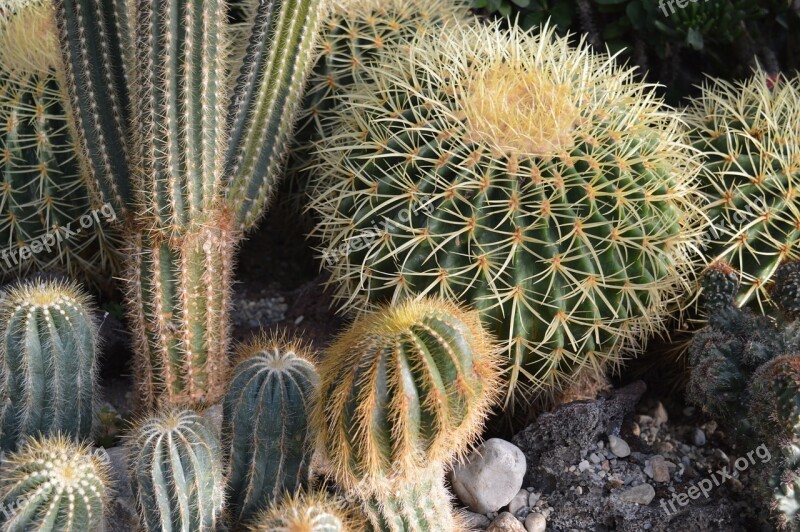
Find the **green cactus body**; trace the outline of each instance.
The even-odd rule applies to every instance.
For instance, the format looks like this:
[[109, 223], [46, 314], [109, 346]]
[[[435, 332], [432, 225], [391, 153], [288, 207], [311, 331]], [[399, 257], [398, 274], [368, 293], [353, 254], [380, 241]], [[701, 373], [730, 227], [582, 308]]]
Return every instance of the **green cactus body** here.
[[230, 446], [229, 451], [228, 505], [235, 519], [240, 522], [249, 521], [259, 509], [263, 509], [286, 492], [293, 494], [308, 484], [313, 445], [308, 423], [312, 400], [318, 386], [318, 378], [307, 349], [297, 342], [287, 342], [278, 336], [270, 339], [262, 338], [242, 347], [240, 351], [241, 361], [235, 370], [223, 406], [223, 433]]
[[724, 259], [740, 274], [741, 286], [737, 301], [740, 306], [754, 300], [761, 304], [769, 300], [769, 289], [778, 266], [786, 260], [800, 258], [800, 215], [797, 210], [796, 183], [800, 175], [800, 77], [789, 79], [778, 77], [772, 89], [768, 85], [768, 74], [758, 70], [753, 77], [740, 85], [717, 79], [710, 81], [689, 108], [687, 119], [693, 127], [691, 141], [703, 154], [702, 190], [710, 199], [706, 211], [712, 224], [707, 234], [705, 253], [710, 260]]
[[148, 530], [192, 532], [214, 531], [220, 519], [224, 501], [224, 482], [219, 438], [210, 422], [194, 412], [177, 410], [155, 416], [142, 422], [135, 431], [130, 444], [130, 473], [131, 483], [142, 526]]
[[660, 330], [692, 277], [692, 251], [703, 229], [696, 204], [696, 165], [684, 144], [682, 126], [663, 108], [648, 86], [635, 83], [632, 72], [620, 69], [612, 59], [591, 53], [583, 43], [576, 51], [549, 29], [537, 35], [495, 26], [451, 27], [444, 37], [426, 37], [367, 69], [374, 81], [358, 84], [344, 101], [332, 134], [319, 145], [321, 161], [311, 206], [320, 219], [314, 233], [323, 240], [322, 256], [344, 308], [361, 308], [429, 293], [457, 299], [480, 309], [485, 325], [505, 344], [509, 399], [549, 398], [585, 372], [598, 374], [619, 361], [623, 348], [641, 344], [651, 332]]
[[498, 373], [496, 351], [475, 312], [462, 310], [451, 304], [435, 300], [423, 300], [403, 304], [360, 319], [329, 349], [321, 368], [320, 398], [315, 407], [314, 421], [320, 445], [331, 465], [336, 482], [349, 490], [369, 486], [374, 478], [413, 478], [418, 470], [432, 463], [447, 461], [464, 451], [478, 433], [487, 411], [498, 392]]
[[319, 0], [288, 0], [247, 3], [245, 21], [231, 29], [226, 23], [228, 5], [224, 1], [140, 2], [130, 11], [131, 2], [113, 0], [55, 0], [72, 108], [99, 199], [113, 203], [131, 237], [131, 257], [126, 277], [129, 311], [137, 342], [137, 377], [145, 406], [214, 404], [225, 392], [228, 349], [228, 319], [233, 249], [243, 233], [257, 222], [279, 176], [313, 48], [319, 12]]
[[0, 392], [3, 404], [0, 446], [4, 449], [14, 449], [21, 438], [30, 435], [60, 432], [77, 439], [89, 438], [92, 430], [97, 368], [96, 329], [89, 300], [76, 286], [57, 282], [39, 282], [17, 286], [8, 291], [0, 302], [0, 327], [3, 331], [0, 346]]
[[39, 439], [31, 438], [23, 443], [19, 451], [9, 457], [3, 468], [3, 474], [0, 481], [0, 499], [3, 505], [3, 511], [0, 515], [0, 529], [6, 532], [25, 532], [33, 530], [40, 532], [81, 532], [102, 530], [104, 513], [109, 497], [107, 464], [96, 457], [87, 446], [76, 444], [63, 436], [52, 436]]
[[350, 516], [341, 510], [335, 502], [331, 500], [323, 493], [315, 493], [311, 494], [302, 493], [295, 495], [287, 495], [282, 499], [274, 503], [268, 510], [261, 513], [248, 530], [254, 532], [349, 532], [360, 529], [352, 526]]
[[443, 484], [444, 474], [442, 468], [433, 467], [423, 475], [419, 475], [416, 480], [410, 483], [401, 483], [383, 488], [378, 495], [364, 498], [363, 509], [367, 532], [403, 532], [408, 531], [449, 532], [462, 529], [450, 503], [450, 496]]
[[[42, 0], [27, 0], [0, 7], [0, 139], [0, 278], [18, 276], [31, 270], [61, 271], [105, 287], [109, 275], [119, 268], [121, 256], [117, 248], [121, 245], [120, 237], [107, 223], [111, 213], [91, 219], [93, 205], [90, 199], [91, 184], [87, 171], [79, 162], [71, 115], [65, 104], [65, 94], [58, 72], [60, 60], [53, 23], [53, 9], [49, 2]], [[87, 216], [91, 225], [82, 228], [81, 218]]]

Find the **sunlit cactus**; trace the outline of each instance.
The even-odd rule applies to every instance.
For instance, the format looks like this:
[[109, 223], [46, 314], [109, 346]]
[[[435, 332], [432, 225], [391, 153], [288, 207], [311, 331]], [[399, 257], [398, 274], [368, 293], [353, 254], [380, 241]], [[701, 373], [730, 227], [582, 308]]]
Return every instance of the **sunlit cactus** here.
[[16, 285], [6, 292], [0, 302], [0, 330], [2, 337], [0, 344], [0, 448], [13, 449], [28, 435], [60, 433], [78, 440], [91, 437], [96, 396], [98, 366], [97, 359], [97, 327], [92, 315], [93, 307], [89, 299], [76, 285], [52, 281], [39, 281]]
[[313, 438], [309, 429], [308, 418], [312, 411], [313, 398], [317, 391], [318, 379], [308, 348], [298, 341], [287, 341], [283, 336], [260, 338], [240, 347], [239, 360], [223, 404], [223, 433], [228, 446], [228, 499], [229, 511], [237, 522], [248, 522], [259, 509], [264, 508], [287, 492], [294, 493], [308, 484], [313, 447]]
[[220, 522], [224, 501], [224, 484], [221, 448], [219, 437], [210, 421], [191, 411], [174, 410], [160, 414], [144, 420], [134, 429], [132, 437], [128, 444], [130, 452], [129, 459], [131, 485], [139, 514], [141, 525], [147, 530], [156, 530], [164, 532], [213, 532]]
[[323, 493], [300, 493], [295, 495], [287, 495], [276, 501], [270, 508], [263, 512], [254, 520], [249, 529], [250, 532], [353, 532], [360, 529], [354, 525], [354, 521], [338, 501], [332, 500]]
[[536, 34], [489, 24], [474, 27], [450, 26], [437, 35], [424, 36], [406, 50], [385, 53], [383, 61], [366, 67], [371, 81], [357, 84], [343, 100], [330, 136], [319, 144], [320, 165], [310, 206], [320, 219], [314, 234], [322, 239], [321, 255], [343, 309], [364, 308], [426, 294], [455, 298], [479, 308], [485, 325], [504, 343], [507, 360], [508, 399], [548, 399], [586, 372], [601, 374], [663, 326], [692, 283], [694, 253], [704, 228], [696, 182], [698, 168], [681, 123], [654, 94], [654, 87], [635, 81], [634, 71], [617, 66], [613, 58], [593, 53], [584, 42], [574, 48], [548, 28]]
[[797, 208], [797, 182], [800, 177], [800, 75], [789, 79], [781, 75], [772, 83], [765, 72], [758, 70], [751, 79], [735, 83], [717, 79], [711, 80], [704, 85], [702, 93], [690, 106], [687, 119], [694, 129], [691, 136], [694, 146], [703, 152], [702, 190], [710, 199], [706, 212], [712, 223], [705, 240], [704, 252], [709, 260], [724, 259], [740, 274], [741, 288], [736, 302], [741, 305], [753, 300], [761, 304], [769, 300], [769, 290], [776, 271], [783, 261], [800, 258], [799, 240], [800, 212]]
[[6, 532], [25, 532], [34, 530], [40, 532], [93, 531], [103, 530], [104, 513], [110, 499], [108, 464], [94, 454], [88, 446], [77, 444], [63, 436], [51, 436], [40, 439], [30, 438], [24, 442], [19, 451], [7, 457], [0, 478], [0, 499], [3, 505], [3, 511], [0, 515], [0, 529]]
[[145, 407], [209, 405], [224, 396], [228, 368], [229, 314], [233, 253], [244, 232], [258, 221], [283, 169], [289, 138], [311, 60], [320, 8], [319, 0], [245, 1], [245, 20], [232, 28], [227, 24], [228, 4], [221, 0], [139, 3], [114, 0], [54, 0], [71, 106], [77, 118], [77, 131], [100, 202], [111, 202], [130, 236], [130, 258], [125, 276], [128, 307], [138, 358], [136, 377]]
[[500, 391], [496, 350], [474, 311], [466, 311], [450, 303], [427, 299], [416, 302], [407, 302], [360, 318], [330, 347], [320, 367], [321, 386], [314, 418], [320, 448], [330, 464], [333, 478], [346, 489], [361, 489], [380, 479], [413, 479], [418, 471], [432, 464], [447, 462], [467, 449], [479, 433], [488, 410]]

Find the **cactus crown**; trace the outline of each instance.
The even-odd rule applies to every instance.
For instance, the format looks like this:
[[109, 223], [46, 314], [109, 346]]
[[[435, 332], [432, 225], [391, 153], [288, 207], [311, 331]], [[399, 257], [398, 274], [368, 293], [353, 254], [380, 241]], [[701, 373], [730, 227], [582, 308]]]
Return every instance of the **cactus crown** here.
[[59, 55], [53, 9], [51, 2], [47, 0], [1, 0], [0, 5], [0, 67], [10, 72], [23, 72], [41, 74], [51, 73], [57, 69]]
[[702, 281], [702, 297], [703, 307], [708, 311], [733, 305], [739, 289], [738, 273], [723, 261], [717, 261], [709, 266], [704, 273]]
[[104, 509], [110, 497], [108, 486], [109, 465], [96, 457], [87, 445], [77, 444], [60, 434], [39, 439], [30, 438], [25, 441], [19, 451], [11, 455], [5, 465], [2, 480], [2, 499], [4, 507], [12, 510], [12, 516], [3, 524], [4, 530], [39, 530], [45, 532], [67, 530], [99, 530], [102, 526]]
[[355, 529], [351, 516], [340, 508], [336, 503], [328, 498], [323, 492], [307, 493], [300, 493], [293, 495], [287, 495], [281, 500], [275, 501], [268, 509], [264, 511], [254, 520], [249, 529], [250, 532], [349, 532]]

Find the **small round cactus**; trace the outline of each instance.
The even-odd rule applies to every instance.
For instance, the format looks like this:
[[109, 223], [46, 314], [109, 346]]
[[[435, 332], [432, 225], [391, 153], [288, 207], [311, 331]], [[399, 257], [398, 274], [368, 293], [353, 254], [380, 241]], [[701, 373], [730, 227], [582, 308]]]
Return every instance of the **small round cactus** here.
[[800, 231], [800, 212], [797, 208], [797, 180], [800, 173], [800, 75], [790, 79], [780, 76], [771, 84], [765, 72], [758, 70], [751, 79], [737, 84], [722, 80], [711, 80], [703, 87], [702, 94], [693, 101], [688, 111], [687, 121], [693, 128], [690, 140], [703, 153], [702, 190], [711, 200], [705, 210], [712, 224], [706, 235], [704, 252], [710, 260], [724, 259], [738, 272], [742, 283], [736, 304], [743, 305], [753, 299], [761, 303], [769, 300], [769, 287], [780, 264], [787, 260], [800, 258]]
[[39, 281], [17, 285], [10, 289], [0, 301], [0, 424], [0, 448], [13, 449], [24, 436], [59, 432], [77, 439], [83, 439], [91, 436], [96, 398], [97, 354], [97, 328], [92, 315], [93, 307], [88, 297], [76, 285], [55, 281]]
[[142, 526], [149, 530], [207, 532], [214, 531], [220, 518], [224, 501], [224, 480], [219, 437], [211, 423], [203, 417], [189, 410], [174, 410], [143, 420], [133, 432], [133, 437], [129, 443], [130, 453], [129, 462], [131, 483]]
[[701, 301], [703, 309], [707, 312], [712, 312], [717, 309], [725, 307], [729, 307], [734, 304], [739, 288], [739, 284], [738, 275], [736, 271], [723, 261], [716, 261], [706, 269], [703, 275], [702, 284]]
[[41, 532], [77, 532], [102, 530], [105, 509], [109, 499], [108, 478], [108, 465], [92, 453], [88, 446], [72, 442], [69, 438], [59, 435], [54, 435], [39, 439], [29, 438], [21, 446], [18, 452], [11, 454], [4, 466], [0, 482], [0, 497], [4, 509], [0, 516], [1, 527], [4, 532], [23, 532], [33, 530]]
[[319, 164], [311, 207], [320, 218], [314, 234], [322, 239], [321, 254], [344, 308], [363, 308], [425, 294], [454, 298], [478, 308], [487, 327], [505, 344], [509, 400], [516, 390], [522, 400], [552, 397], [585, 372], [601, 373], [621, 360], [626, 347], [642, 344], [652, 332], [660, 331], [692, 282], [694, 253], [706, 221], [700, 216], [694, 155], [684, 142], [684, 128], [655, 95], [652, 87], [635, 81], [633, 71], [620, 68], [611, 57], [595, 54], [583, 42], [576, 49], [548, 28], [537, 34], [491, 25], [468, 27], [453, 24], [440, 34], [423, 36], [406, 49], [386, 53], [382, 62], [368, 66], [370, 81], [360, 83], [344, 98], [331, 134], [319, 144]]
[[775, 275], [774, 284], [771, 294], [773, 300], [783, 312], [786, 317], [793, 320], [800, 317], [800, 262], [790, 262], [781, 265], [778, 269]]
[[361, 317], [330, 347], [320, 370], [321, 381], [319, 399], [315, 407], [314, 424], [322, 451], [330, 463], [334, 479], [347, 490], [371, 486], [374, 479], [393, 478], [413, 478], [416, 472], [432, 463], [448, 461], [465, 450], [478, 434], [485, 416], [500, 390], [496, 350], [475, 311], [466, 311], [453, 304], [432, 299], [411, 301]]
[[773, 445], [780, 445], [791, 438], [800, 441], [800, 355], [781, 355], [764, 364], [753, 374], [750, 395], [750, 417], [759, 426], [762, 436]]
[[223, 433], [229, 445], [228, 460], [230, 471], [228, 482], [228, 503], [235, 520], [239, 522], [248, 521], [255, 513], [286, 492], [293, 493], [308, 484], [313, 445], [308, 423], [312, 402], [318, 386], [318, 378], [308, 348], [298, 341], [288, 341], [281, 336], [269, 338], [259, 338], [239, 349], [240, 362], [236, 368], [223, 404]]
[[249, 528], [250, 532], [350, 532], [356, 529], [352, 524], [351, 517], [323, 493], [299, 493], [294, 495], [287, 495], [281, 500], [276, 501], [268, 510], [262, 512]]

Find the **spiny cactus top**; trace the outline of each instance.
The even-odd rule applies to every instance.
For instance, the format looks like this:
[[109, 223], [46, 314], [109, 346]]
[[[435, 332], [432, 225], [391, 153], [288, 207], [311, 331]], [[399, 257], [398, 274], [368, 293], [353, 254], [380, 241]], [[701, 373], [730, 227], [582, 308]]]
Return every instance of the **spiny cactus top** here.
[[24, 532], [35, 530], [42, 532], [84, 532], [102, 530], [105, 507], [110, 497], [108, 486], [108, 464], [94, 455], [88, 446], [76, 444], [60, 435], [39, 439], [29, 438], [16, 454], [11, 454], [4, 466], [0, 478], [0, 499], [3, 505], [3, 511], [0, 515], [1, 529], [5, 532]]
[[724, 259], [739, 273], [742, 285], [737, 301], [741, 306], [751, 300], [768, 301], [768, 290], [776, 270], [786, 260], [800, 258], [800, 212], [797, 208], [800, 173], [800, 76], [788, 79], [780, 75], [770, 89], [766, 73], [760, 70], [748, 81], [735, 83], [717, 79], [706, 84], [700, 97], [693, 101], [687, 117], [694, 130], [691, 136], [692, 143], [703, 152], [702, 190], [711, 198], [706, 211], [712, 222], [705, 240], [705, 252], [710, 260]]
[[315, 232], [323, 240], [322, 257], [344, 307], [362, 307], [421, 294], [439, 294], [469, 302], [481, 310], [484, 322], [507, 347], [509, 389], [551, 393], [573, 380], [579, 371], [597, 371], [619, 360], [621, 347], [641, 341], [662, 324], [690, 284], [693, 249], [703, 229], [696, 186], [697, 166], [683, 141], [683, 128], [647, 85], [635, 82], [632, 71], [618, 67], [613, 58], [594, 54], [585, 43], [574, 49], [549, 28], [538, 34], [481, 25], [473, 28], [454, 26], [414, 42], [409, 48], [386, 54], [384, 60], [368, 67], [374, 82], [360, 83], [344, 101], [332, 135], [320, 144], [321, 165], [311, 206], [321, 218]]
[[351, 532], [359, 529], [354, 526], [350, 516], [342, 506], [342, 501], [335, 501], [328, 498], [324, 493], [301, 493], [294, 495], [287, 495], [282, 499], [277, 501], [268, 509], [260, 514], [252, 523], [249, 532]]
[[95, 391], [97, 371], [97, 332], [89, 299], [76, 285], [52, 281], [25, 283], [10, 288], [0, 302], [0, 444], [5, 449], [14, 448], [19, 440], [28, 435], [62, 432], [76, 438], [87, 438], [91, 435], [95, 402]]
[[480, 432], [486, 414], [500, 391], [498, 383], [499, 368], [495, 348], [474, 311], [465, 311], [453, 304], [431, 299], [411, 301], [361, 317], [330, 347], [320, 369], [321, 386], [314, 417], [314, 425], [320, 445], [332, 467], [335, 480], [347, 489], [366, 489], [386, 478], [413, 478], [416, 472], [432, 463], [446, 462], [463, 452]]

